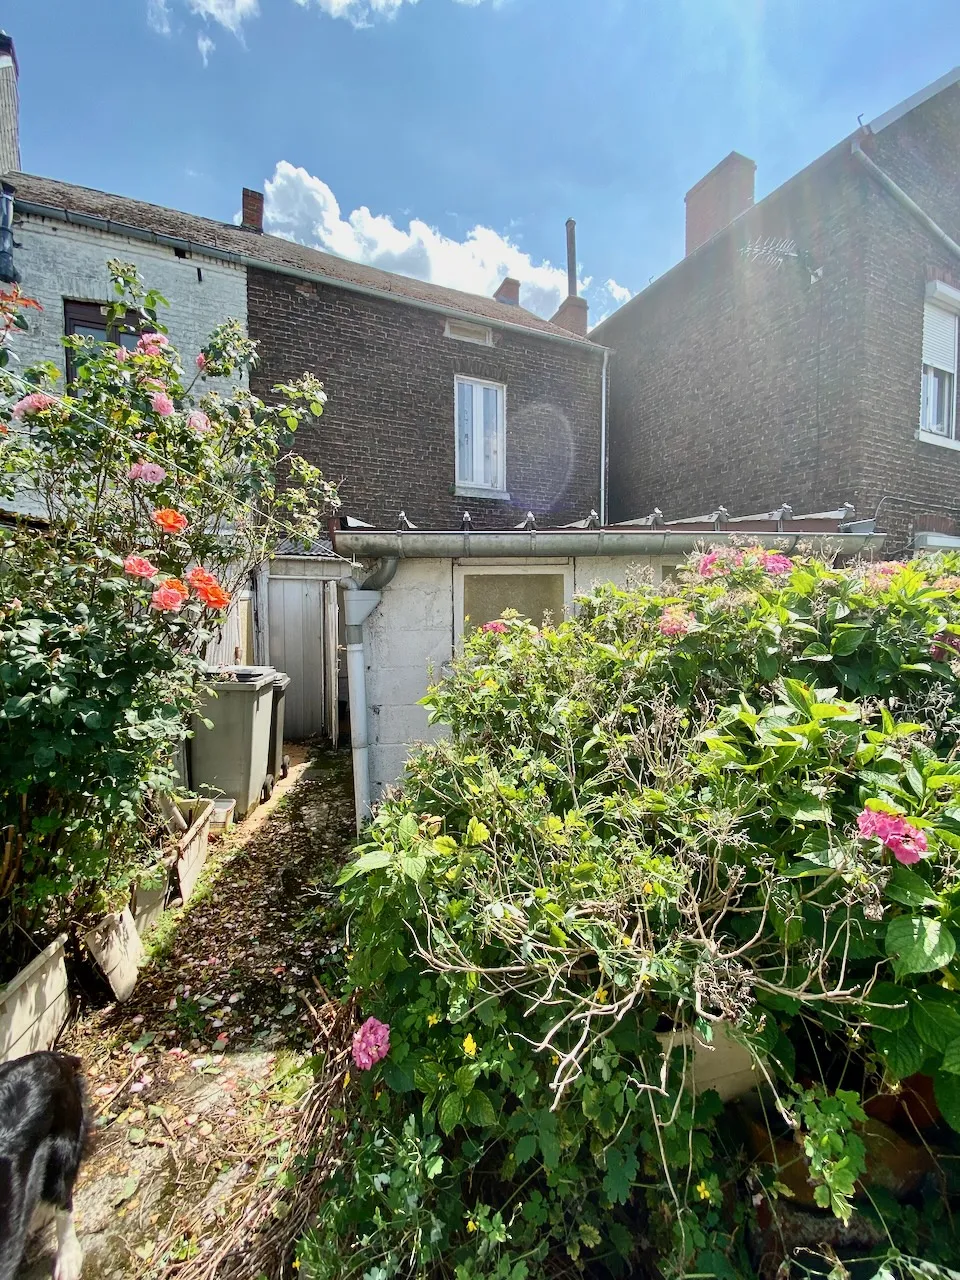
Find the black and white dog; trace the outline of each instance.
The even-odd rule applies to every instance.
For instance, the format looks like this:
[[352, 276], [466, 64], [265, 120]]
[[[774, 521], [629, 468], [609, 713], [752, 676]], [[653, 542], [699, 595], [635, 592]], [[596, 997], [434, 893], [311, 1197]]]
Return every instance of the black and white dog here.
[[72, 1217], [73, 1189], [87, 1137], [85, 1093], [78, 1058], [52, 1052], [40, 1052], [0, 1065], [0, 1280], [15, 1280], [35, 1211], [46, 1205], [55, 1211], [58, 1243], [53, 1280], [79, 1280], [83, 1260]]

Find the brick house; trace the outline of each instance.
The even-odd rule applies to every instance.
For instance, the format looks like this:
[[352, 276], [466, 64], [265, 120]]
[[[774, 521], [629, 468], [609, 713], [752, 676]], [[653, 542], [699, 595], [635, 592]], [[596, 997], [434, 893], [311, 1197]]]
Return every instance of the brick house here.
[[960, 531], [960, 433], [957, 426], [957, 329], [960, 298], [960, 77], [959, 68], [853, 134], [761, 201], [753, 204], [754, 163], [734, 152], [691, 189], [686, 198], [686, 258], [592, 331], [591, 336], [612, 349], [610, 383], [611, 517], [621, 522], [657, 509], [676, 518], [715, 510], [760, 511], [784, 501], [798, 511], [839, 507], [848, 502], [893, 534], [887, 551], [950, 542]]

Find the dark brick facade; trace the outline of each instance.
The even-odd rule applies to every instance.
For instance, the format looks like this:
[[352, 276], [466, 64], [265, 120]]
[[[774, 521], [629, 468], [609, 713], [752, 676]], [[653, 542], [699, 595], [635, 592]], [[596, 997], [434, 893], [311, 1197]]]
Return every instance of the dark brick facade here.
[[[671, 518], [707, 512], [722, 504], [734, 514], [766, 510], [786, 501], [798, 512], [838, 507], [850, 500], [864, 518], [880, 509], [879, 526], [893, 533], [888, 551], [901, 548], [916, 529], [949, 526], [960, 516], [960, 452], [918, 441], [923, 305], [927, 279], [960, 277], [960, 264], [856, 162], [848, 139], [764, 200], [616, 313], [590, 336], [612, 348], [610, 393], [611, 519], [645, 515], [657, 505]], [[862, 143], [864, 150], [953, 237], [960, 240], [960, 86], [952, 86]], [[771, 237], [792, 239], [805, 256], [785, 259], [779, 267], [742, 254], [744, 246]]]
[[[393, 527], [402, 508], [417, 527], [459, 528], [463, 510], [470, 511], [475, 527], [505, 527], [519, 522], [532, 509], [542, 526], [573, 521], [599, 506], [602, 352], [589, 344], [570, 344], [513, 331], [493, 329], [494, 345], [487, 347], [445, 337], [445, 317], [439, 313], [322, 284], [296, 281], [268, 271], [248, 270], [248, 323], [250, 335], [260, 342], [261, 363], [251, 380], [255, 393], [269, 400], [272, 385], [308, 371], [323, 379], [329, 397], [321, 423], [300, 432], [296, 448], [339, 484], [345, 512], [382, 527]], [[455, 495], [455, 375], [492, 380], [506, 385], [506, 484], [510, 502]]]

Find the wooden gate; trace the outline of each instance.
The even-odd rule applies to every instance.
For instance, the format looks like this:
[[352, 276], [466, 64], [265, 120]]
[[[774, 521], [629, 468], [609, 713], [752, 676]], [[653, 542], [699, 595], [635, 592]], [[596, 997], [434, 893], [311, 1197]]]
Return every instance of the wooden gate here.
[[293, 740], [304, 739], [319, 734], [338, 741], [337, 688], [339, 677], [339, 614], [336, 582], [350, 568], [341, 561], [316, 558], [283, 556], [276, 559], [270, 566], [267, 588], [268, 664], [289, 674], [291, 682], [285, 698], [285, 736]]

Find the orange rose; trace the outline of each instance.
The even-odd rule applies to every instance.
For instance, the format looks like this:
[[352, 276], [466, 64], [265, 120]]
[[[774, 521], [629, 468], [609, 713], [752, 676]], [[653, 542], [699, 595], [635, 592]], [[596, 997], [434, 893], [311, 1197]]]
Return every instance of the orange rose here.
[[152, 514], [152, 518], [155, 524], [166, 533], [181, 533], [189, 526], [186, 517], [172, 508], [156, 509]]
[[221, 611], [226, 609], [231, 599], [231, 594], [218, 585], [205, 585], [197, 587], [197, 595], [207, 608]]
[[188, 572], [186, 576], [186, 581], [193, 587], [198, 590], [203, 587], [214, 587], [219, 586], [216, 577], [201, 567], [195, 567]]
[[185, 600], [189, 597], [189, 591], [187, 587], [181, 580], [174, 578], [166, 578], [161, 583], [161, 587], [170, 590], [174, 591], [178, 594]]

